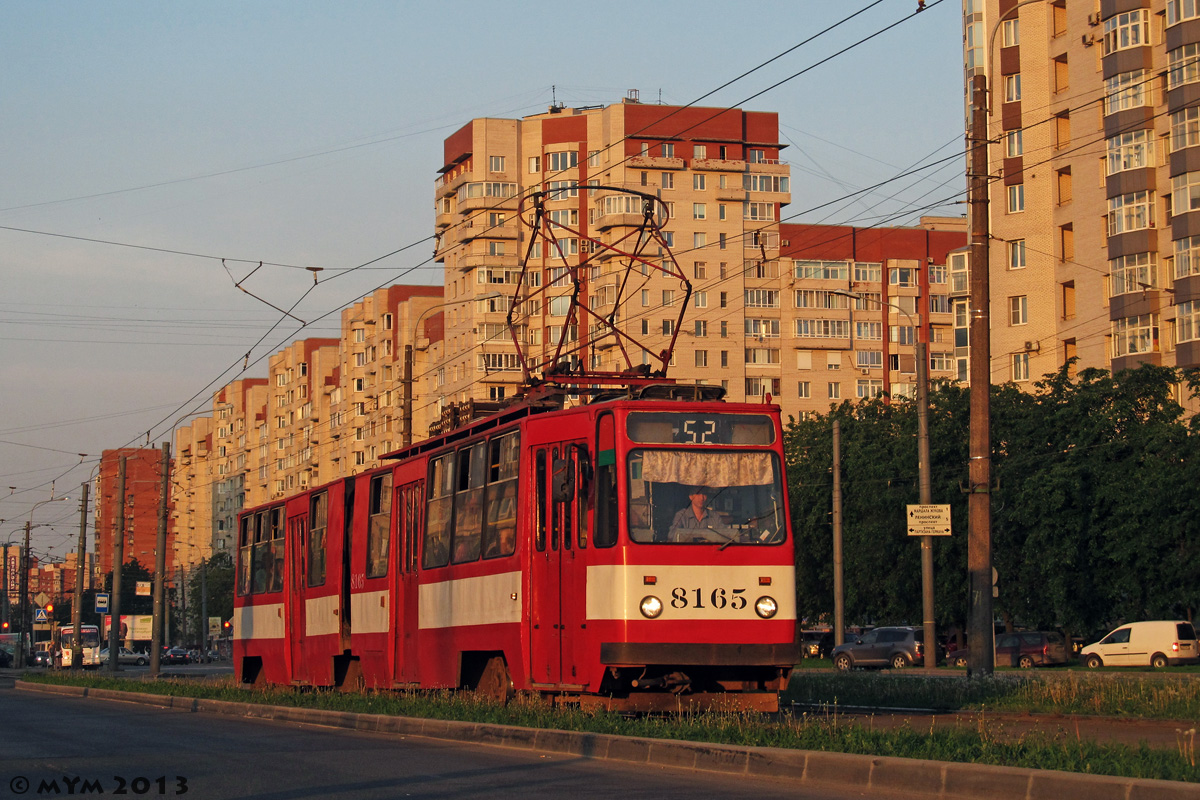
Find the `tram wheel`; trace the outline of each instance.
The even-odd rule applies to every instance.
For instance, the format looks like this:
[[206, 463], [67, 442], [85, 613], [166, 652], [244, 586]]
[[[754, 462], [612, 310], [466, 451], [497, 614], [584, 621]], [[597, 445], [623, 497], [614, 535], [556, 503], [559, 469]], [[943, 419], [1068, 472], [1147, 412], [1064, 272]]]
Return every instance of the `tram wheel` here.
[[479, 696], [494, 700], [502, 704], [506, 704], [514, 697], [515, 693], [512, 680], [502, 656], [494, 656], [487, 661], [475, 690]]

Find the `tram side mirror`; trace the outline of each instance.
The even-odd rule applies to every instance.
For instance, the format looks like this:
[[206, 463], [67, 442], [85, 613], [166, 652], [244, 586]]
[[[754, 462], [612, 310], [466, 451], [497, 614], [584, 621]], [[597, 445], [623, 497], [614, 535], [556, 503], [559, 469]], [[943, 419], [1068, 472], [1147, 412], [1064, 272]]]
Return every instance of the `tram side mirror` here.
[[574, 497], [575, 479], [575, 471], [574, 462], [569, 459], [560, 459], [553, 462], [553, 486], [552, 493], [554, 502], [563, 503], [571, 501]]

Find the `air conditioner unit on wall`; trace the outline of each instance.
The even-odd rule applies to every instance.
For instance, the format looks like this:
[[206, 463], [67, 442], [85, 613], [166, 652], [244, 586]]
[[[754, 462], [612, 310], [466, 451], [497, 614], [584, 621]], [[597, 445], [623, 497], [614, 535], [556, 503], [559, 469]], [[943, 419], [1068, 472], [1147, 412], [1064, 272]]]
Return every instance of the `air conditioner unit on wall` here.
[[1040, 342], [1036, 341], [1024, 341], [1024, 349], [1027, 351], [1031, 351], [1036, 352], [1040, 350]]
[[1088, 24], [1091, 26], [1097, 26], [1100, 24], [1101, 20], [1100, 14], [1097, 12], [1088, 15]]

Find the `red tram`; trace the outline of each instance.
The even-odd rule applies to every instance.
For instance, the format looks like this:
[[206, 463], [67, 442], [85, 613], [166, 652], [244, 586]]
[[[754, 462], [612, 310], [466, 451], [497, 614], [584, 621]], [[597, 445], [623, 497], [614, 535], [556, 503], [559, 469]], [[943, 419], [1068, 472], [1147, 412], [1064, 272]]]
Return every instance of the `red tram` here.
[[795, 585], [779, 408], [772, 404], [726, 403], [696, 387], [648, 385], [573, 408], [523, 403], [392, 454], [393, 463], [240, 514], [233, 635], [235, 668], [242, 682], [321, 687], [471, 688], [503, 699], [515, 691], [543, 692], [616, 708], [650, 710], [726, 701], [742, 707], [772, 710], [799, 653], [795, 645]]

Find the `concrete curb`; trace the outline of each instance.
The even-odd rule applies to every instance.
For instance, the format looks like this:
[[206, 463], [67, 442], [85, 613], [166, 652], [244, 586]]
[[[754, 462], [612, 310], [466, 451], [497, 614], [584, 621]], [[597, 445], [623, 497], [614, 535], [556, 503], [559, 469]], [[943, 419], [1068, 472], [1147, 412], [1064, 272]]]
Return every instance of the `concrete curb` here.
[[466, 722], [329, 711], [33, 683], [16, 680], [17, 689], [138, 703], [189, 711], [335, 727], [368, 732], [416, 736], [562, 754], [584, 758], [789, 780], [806, 787], [898, 791], [944, 800], [1067, 800], [1075, 797], [1090, 800], [1200, 800], [1200, 785], [1169, 781], [1089, 775], [1066, 772], [876, 756], [699, 743]]

